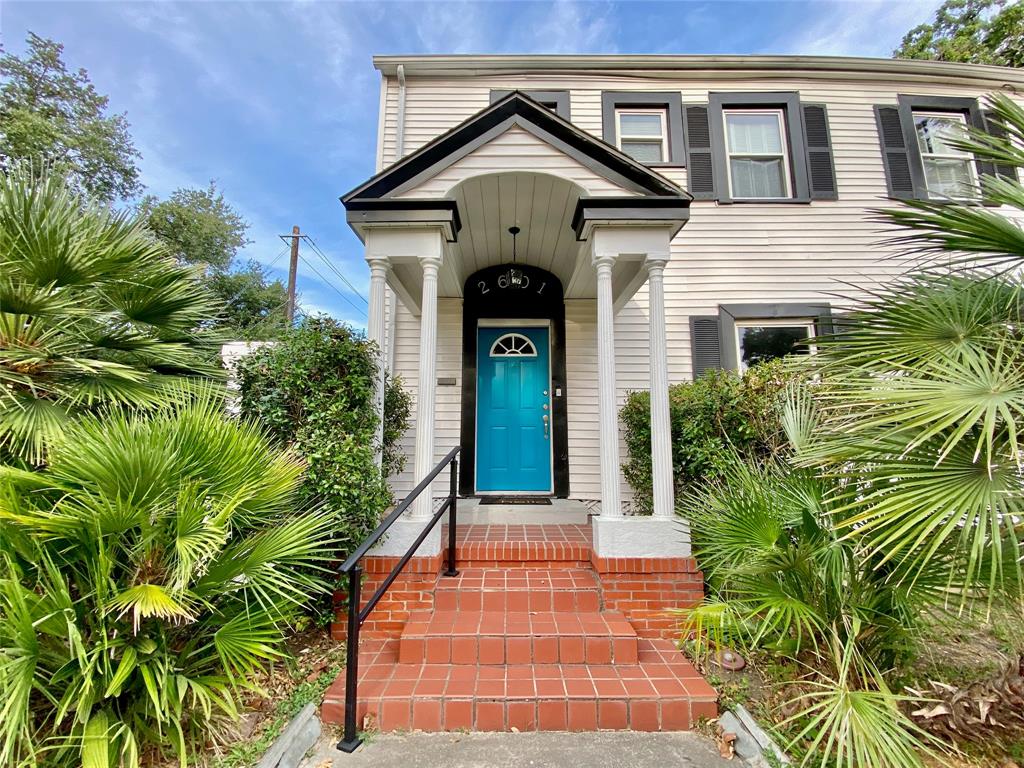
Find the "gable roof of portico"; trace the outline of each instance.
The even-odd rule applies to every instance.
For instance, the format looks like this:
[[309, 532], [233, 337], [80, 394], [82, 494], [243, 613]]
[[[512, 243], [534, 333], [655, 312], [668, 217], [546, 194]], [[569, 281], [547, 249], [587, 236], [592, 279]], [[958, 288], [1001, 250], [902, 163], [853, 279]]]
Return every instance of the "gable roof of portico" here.
[[414, 187], [444, 170], [463, 157], [514, 127], [520, 128], [551, 145], [601, 176], [642, 197], [670, 197], [690, 200], [691, 196], [664, 177], [603, 141], [577, 127], [519, 91], [514, 91], [376, 175], [340, 198], [346, 207], [358, 201], [392, 198]]

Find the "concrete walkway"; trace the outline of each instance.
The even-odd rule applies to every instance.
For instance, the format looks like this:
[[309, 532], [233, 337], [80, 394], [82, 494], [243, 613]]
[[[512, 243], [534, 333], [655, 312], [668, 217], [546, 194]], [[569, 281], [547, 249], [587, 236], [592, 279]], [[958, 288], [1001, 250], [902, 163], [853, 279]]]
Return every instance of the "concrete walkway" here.
[[326, 733], [317, 745], [315, 753], [302, 764], [302, 768], [660, 768], [737, 768], [742, 763], [722, 759], [713, 741], [691, 732], [647, 733], [629, 731], [607, 732], [579, 733], [545, 732], [517, 733], [423, 733], [375, 735], [350, 756], [335, 750], [336, 736]]

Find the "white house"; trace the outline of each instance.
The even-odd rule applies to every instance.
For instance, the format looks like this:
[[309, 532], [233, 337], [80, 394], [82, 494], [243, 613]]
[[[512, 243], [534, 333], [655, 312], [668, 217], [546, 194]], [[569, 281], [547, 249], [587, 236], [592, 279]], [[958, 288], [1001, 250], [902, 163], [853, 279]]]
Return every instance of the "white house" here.
[[[369, 336], [380, 343], [389, 366], [415, 394], [415, 414], [407, 443], [408, 471], [392, 480], [400, 498], [456, 444], [463, 447], [460, 493], [466, 496], [522, 494], [584, 500], [594, 511], [594, 554], [598, 557], [686, 557], [689, 547], [674, 518], [667, 387], [712, 367], [741, 368], [779, 344], [827, 331], [834, 305], [905, 271], [871, 211], [900, 199], [961, 197], [981, 173], [1001, 173], [942, 141], [959, 124], [985, 128], [984, 94], [1024, 89], [1024, 73], [1001, 68], [936, 62], [787, 56], [384, 56], [373, 59], [381, 75], [376, 175], [342, 197], [349, 223], [362, 239], [371, 272]], [[627, 516], [630, 492], [622, 478], [618, 410], [629, 390], [651, 390], [654, 517]], [[417, 533], [429, 513], [431, 500], [424, 494], [407, 527]], [[420, 554], [440, 552], [439, 530]], [[395, 553], [410, 539], [397, 532]]]

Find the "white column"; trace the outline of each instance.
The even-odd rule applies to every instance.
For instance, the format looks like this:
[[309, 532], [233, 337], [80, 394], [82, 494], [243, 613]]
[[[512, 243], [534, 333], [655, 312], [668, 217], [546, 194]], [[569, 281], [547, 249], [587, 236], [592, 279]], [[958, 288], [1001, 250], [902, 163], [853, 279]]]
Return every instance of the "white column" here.
[[374, 408], [378, 418], [375, 439], [375, 460], [378, 468], [382, 462], [383, 416], [385, 384], [385, 303], [385, 291], [388, 262], [380, 258], [369, 258], [370, 276], [369, 302], [367, 328], [367, 339], [376, 344], [378, 350], [376, 375], [374, 383]]
[[[423, 278], [420, 323], [419, 371], [417, 395], [414, 476], [417, 485], [434, 467], [434, 446], [437, 324], [437, 277], [441, 259], [436, 257], [421, 257], [420, 261], [423, 272]], [[417, 498], [412, 507], [410, 517], [418, 520], [430, 518], [432, 512], [432, 494], [427, 489]]]
[[653, 515], [657, 518], [671, 518], [674, 514], [674, 490], [671, 439], [671, 428], [668, 392], [667, 347], [664, 300], [664, 273], [667, 257], [660, 258], [648, 256], [646, 263], [648, 275], [649, 306], [650, 389], [651, 441], [653, 480]]
[[595, 254], [593, 260], [597, 273], [598, 394], [600, 463], [601, 469], [601, 518], [622, 517], [619, 490], [618, 417], [616, 403], [615, 347], [614, 338], [614, 314], [612, 288], [612, 267], [616, 257], [608, 254]]

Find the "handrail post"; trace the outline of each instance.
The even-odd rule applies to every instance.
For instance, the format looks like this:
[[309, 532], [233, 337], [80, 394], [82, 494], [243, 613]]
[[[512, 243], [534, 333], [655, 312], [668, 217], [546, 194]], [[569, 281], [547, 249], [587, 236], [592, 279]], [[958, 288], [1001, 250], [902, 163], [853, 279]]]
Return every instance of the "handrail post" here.
[[447, 568], [444, 576], [453, 577], [459, 574], [456, 568], [456, 548], [457, 504], [458, 460], [457, 456], [452, 459], [450, 466], [449, 516], [448, 523], [448, 545]]
[[348, 608], [346, 662], [345, 716], [343, 740], [336, 747], [347, 754], [353, 752], [363, 741], [357, 734], [358, 671], [359, 637], [360, 623], [359, 619], [360, 605], [361, 567], [357, 564], [349, 572], [348, 599], [349, 603]]

